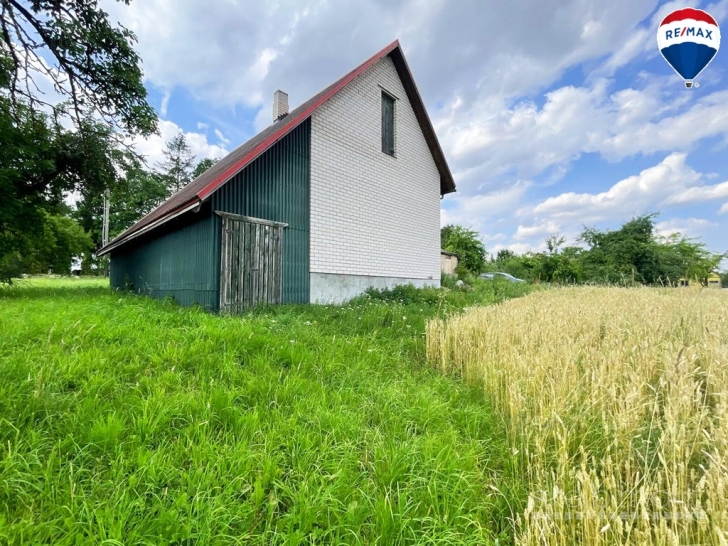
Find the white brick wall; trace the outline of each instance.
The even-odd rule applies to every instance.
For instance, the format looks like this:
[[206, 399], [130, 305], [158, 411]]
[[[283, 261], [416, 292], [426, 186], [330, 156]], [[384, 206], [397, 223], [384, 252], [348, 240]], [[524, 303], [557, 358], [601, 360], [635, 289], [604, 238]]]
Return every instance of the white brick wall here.
[[[322, 106], [312, 117], [311, 162], [311, 272], [439, 280], [440, 272], [440, 176], [392, 61], [387, 56]], [[383, 89], [395, 97], [395, 158], [381, 152], [381, 93]]]

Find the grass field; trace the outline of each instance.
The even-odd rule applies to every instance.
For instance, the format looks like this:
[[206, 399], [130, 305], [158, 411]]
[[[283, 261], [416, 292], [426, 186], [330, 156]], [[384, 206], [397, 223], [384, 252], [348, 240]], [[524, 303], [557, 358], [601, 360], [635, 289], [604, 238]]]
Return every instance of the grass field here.
[[445, 321], [436, 318], [427, 324], [429, 361], [438, 369], [464, 377], [470, 384], [480, 386], [496, 410], [508, 423], [509, 465], [519, 471], [529, 492], [526, 508], [516, 519], [518, 545], [723, 545], [728, 544], [728, 290], [569, 288], [541, 292], [498, 306], [474, 309]]
[[403, 290], [379, 297], [363, 297], [344, 307], [303, 306], [270, 308], [245, 317], [222, 317], [109, 290], [99, 280], [24, 280], [0, 293], [0, 544], [177, 544], [466, 544], [509, 543], [511, 514], [524, 508], [528, 490], [512, 460], [505, 421], [491, 408], [479, 387], [470, 387], [425, 366], [425, 319], [453, 314], [470, 305], [496, 302], [529, 289], [507, 284], [481, 284], [471, 293]]

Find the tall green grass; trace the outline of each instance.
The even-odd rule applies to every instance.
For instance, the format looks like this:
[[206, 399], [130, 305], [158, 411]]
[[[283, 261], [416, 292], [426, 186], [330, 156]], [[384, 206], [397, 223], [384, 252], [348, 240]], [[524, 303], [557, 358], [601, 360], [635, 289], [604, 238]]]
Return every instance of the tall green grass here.
[[481, 283], [472, 292], [402, 289], [367, 294], [344, 306], [284, 306], [260, 310], [244, 317], [226, 317], [109, 290], [90, 280], [31, 281], [0, 289], [0, 544], [452, 544], [509, 543], [510, 516], [527, 492], [508, 462], [506, 430], [479, 392], [424, 367], [424, 320], [459, 312], [463, 307], [496, 302], [527, 290], [519, 286]]

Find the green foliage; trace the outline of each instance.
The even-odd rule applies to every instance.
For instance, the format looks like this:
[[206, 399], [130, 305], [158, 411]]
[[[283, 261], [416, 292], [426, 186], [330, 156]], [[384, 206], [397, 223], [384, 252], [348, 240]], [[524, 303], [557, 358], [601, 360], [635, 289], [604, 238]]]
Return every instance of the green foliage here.
[[[118, 181], [117, 173], [131, 156], [119, 145], [125, 135], [151, 135], [156, 129], [156, 114], [146, 101], [146, 92], [141, 79], [140, 60], [133, 49], [135, 38], [129, 30], [112, 25], [96, 0], [4, 0], [0, 12], [0, 196], [0, 283], [18, 274], [52, 268], [62, 272], [68, 269], [69, 253], [83, 249], [86, 255], [91, 253], [84, 230], [90, 233], [95, 247], [101, 242], [95, 225], [100, 214], [101, 195]], [[52, 82], [55, 91], [69, 100], [59, 105], [45, 103], [41, 92], [36, 85], [36, 78]], [[81, 200], [72, 221], [62, 199], [70, 194]], [[68, 128], [69, 115], [74, 129]], [[78, 220], [83, 230], [73, 223]]]
[[244, 317], [222, 317], [137, 296], [117, 293], [82, 279], [0, 288], [0, 423], [0, 542], [11, 544], [368, 544], [476, 544], [509, 543], [510, 516], [523, 508], [526, 493], [521, 476], [511, 470], [505, 423], [484, 400], [481, 392], [424, 366], [424, 321], [437, 313], [458, 313], [469, 294], [446, 292], [442, 304], [418, 300], [410, 288], [403, 292], [413, 303], [362, 298], [345, 306], [282, 306], [259, 310]]
[[[13, 105], [23, 109], [27, 104], [34, 109], [39, 105], [52, 109], [56, 117], [69, 112], [78, 129], [87, 117], [97, 117], [103, 120], [105, 125], [133, 134], [150, 135], [156, 130], [157, 117], [153, 109], [146, 101], [146, 90], [142, 82], [141, 60], [133, 49], [136, 38], [131, 31], [121, 26], [114, 27], [96, 0], [4, 0], [0, 12], [0, 36], [4, 58], [0, 60], [0, 86], [5, 87]], [[68, 99], [68, 103], [59, 106], [46, 103], [36, 83], [36, 79], [52, 82], [56, 92]]]
[[458, 254], [459, 258], [459, 263], [463, 268], [471, 273], [477, 274], [481, 272], [485, 262], [486, 252], [485, 246], [480, 239], [478, 233], [457, 225], [447, 225], [441, 229], [441, 247], [445, 250]]
[[60, 216], [67, 216], [68, 210], [63, 201], [64, 194], [73, 191], [97, 191], [105, 186], [113, 175], [112, 153], [107, 146], [108, 141], [95, 123], [84, 122], [78, 131], [67, 131], [43, 114], [34, 112], [29, 108], [18, 107], [12, 112], [8, 100], [0, 96], [0, 223], [0, 282], [5, 282], [19, 273], [46, 269], [56, 266], [65, 271], [65, 256], [67, 251], [61, 249], [87, 247], [76, 243], [82, 239], [78, 231], [67, 222], [59, 220]]
[[165, 158], [163, 162], [157, 165], [158, 172], [166, 184], [168, 193], [173, 194], [180, 190], [191, 181], [193, 174], [194, 156], [192, 150], [186, 141], [184, 133], [180, 132], [166, 143], [166, 147], [163, 153]]
[[158, 174], [144, 170], [139, 164], [134, 164], [112, 188], [109, 201], [113, 204], [110, 214], [110, 236], [113, 238], [128, 228], [163, 202], [167, 197], [167, 191], [164, 181]]
[[24, 253], [17, 251], [11, 251], [0, 257], [0, 282], [8, 282], [23, 273], [47, 273], [49, 269], [58, 274], [69, 274], [72, 258], [90, 252], [93, 245], [89, 235], [73, 220], [67, 216], [42, 212], [40, 216], [39, 228], [31, 240], [24, 241]]
[[194, 170], [192, 176], [192, 180], [198, 177], [211, 167], [217, 163], [220, 159], [205, 158], [199, 161]]
[[585, 227], [578, 240], [586, 247], [564, 247], [564, 238], [553, 234], [546, 239], [547, 252], [537, 253], [529, 252], [521, 256], [502, 251], [485, 266], [488, 271], [504, 271], [526, 280], [563, 284], [584, 283], [600, 283], [625, 285], [646, 284], [650, 285], [673, 284], [681, 277], [694, 278], [703, 281], [719, 262], [720, 257], [709, 252], [703, 243], [688, 239], [678, 233], [664, 238], [655, 233], [654, 222], [656, 214], [649, 214], [629, 220], [618, 230], [604, 231], [589, 227]]
[[43, 272], [50, 266], [55, 274], [69, 274], [72, 258], [89, 252], [93, 249], [93, 244], [89, 236], [77, 222], [67, 216], [59, 215], [46, 215], [45, 229], [42, 237], [36, 247], [36, 255], [31, 258], [35, 265], [28, 268], [30, 273]]

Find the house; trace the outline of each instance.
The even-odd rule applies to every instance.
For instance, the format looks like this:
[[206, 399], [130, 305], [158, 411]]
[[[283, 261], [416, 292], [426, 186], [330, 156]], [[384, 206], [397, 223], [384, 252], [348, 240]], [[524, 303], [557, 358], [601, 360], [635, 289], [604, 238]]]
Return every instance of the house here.
[[454, 274], [459, 262], [459, 256], [455, 253], [450, 252], [442, 249], [440, 255], [441, 272], [444, 274], [452, 275]]
[[243, 144], [104, 247], [97, 254], [110, 254], [112, 286], [158, 297], [171, 296], [182, 305], [196, 304], [213, 311], [238, 312], [259, 304], [343, 302], [371, 287], [384, 288], [410, 283], [417, 286], [440, 285], [440, 198], [456, 190], [454, 180], [398, 41], [394, 42], [297, 108], [288, 113], [288, 96], [279, 90], [274, 94], [273, 124]]
[[713, 271], [708, 275], [706, 280], [708, 288], [714, 288], [721, 289], [722, 283], [721, 276], [717, 273]]

